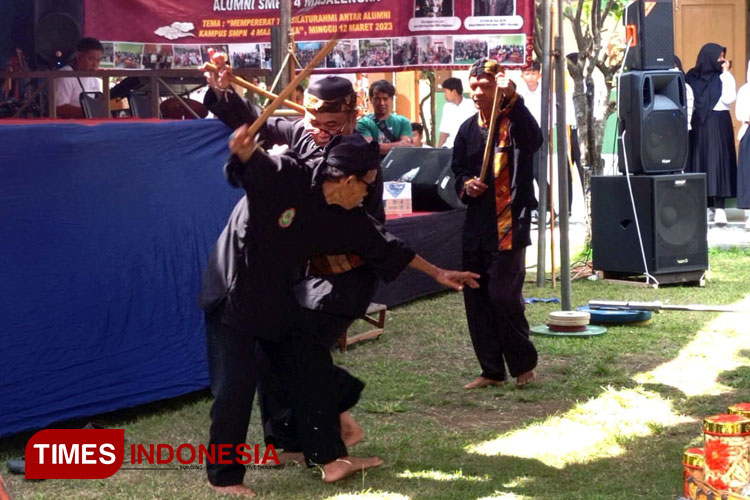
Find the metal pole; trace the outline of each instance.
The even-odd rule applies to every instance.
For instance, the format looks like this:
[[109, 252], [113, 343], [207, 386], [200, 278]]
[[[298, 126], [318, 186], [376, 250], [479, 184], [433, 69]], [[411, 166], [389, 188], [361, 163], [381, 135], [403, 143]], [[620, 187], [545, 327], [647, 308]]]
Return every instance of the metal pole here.
[[[291, 28], [291, 0], [280, 0], [280, 14], [279, 37], [279, 42], [283, 57], [290, 49], [289, 45]], [[286, 68], [282, 69], [283, 72], [280, 81], [281, 88], [286, 88], [292, 78], [290, 75], [294, 70], [294, 65], [290, 65], [291, 71], [286, 70]], [[292, 60], [290, 57], [290, 63]]]
[[545, 286], [546, 280], [546, 217], [548, 194], [547, 186], [549, 139], [549, 113], [551, 70], [551, 23], [550, 0], [543, 0], [543, 8], [542, 31], [543, 43], [541, 97], [541, 121], [540, 126], [543, 136], [543, 143], [538, 153], [539, 202], [538, 207], [538, 240], [537, 273], [536, 286], [541, 287]]
[[558, 164], [558, 174], [560, 233], [561, 299], [562, 310], [566, 311], [572, 309], [571, 298], [571, 285], [568, 229], [569, 225], [568, 202], [569, 192], [567, 179], [569, 175], [567, 138], [566, 129], [565, 82], [565, 55], [562, 34], [563, 29], [562, 0], [558, 0], [558, 6], [557, 18], [558, 28], [556, 39], [556, 83], [557, 123], [556, 131]]
[[286, 45], [281, 45], [281, 31], [279, 27], [273, 26], [275, 27], [271, 27], [271, 58], [273, 78], [276, 80], [276, 84], [271, 86], [270, 91], [278, 94], [278, 88], [284, 88], [284, 85], [279, 85], [277, 77], [284, 68], [283, 62], [286, 55]]

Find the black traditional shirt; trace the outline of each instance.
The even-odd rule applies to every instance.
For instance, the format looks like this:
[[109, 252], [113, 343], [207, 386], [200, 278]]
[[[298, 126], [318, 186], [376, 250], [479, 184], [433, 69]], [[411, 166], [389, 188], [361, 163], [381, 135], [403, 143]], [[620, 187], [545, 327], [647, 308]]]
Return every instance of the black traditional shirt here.
[[[365, 265], [344, 273], [326, 276], [302, 275], [295, 284], [295, 294], [300, 305], [306, 308], [357, 318], [365, 313], [377, 286], [377, 276], [369, 266]], [[248, 202], [243, 198], [235, 207], [210, 257], [203, 279], [203, 285], [200, 301], [201, 306], [208, 311], [214, 308], [226, 297], [236, 273], [237, 268], [243, 260], [243, 242], [248, 223]], [[323, 148], [317, 145], [304, 128], [302, 120], [292, 121], [272, 116], [261, 129], [259, 134], [265, 145], [287, 145], [310, 170], [318, 166], [323, 154]], [[256, 106], [231, 91], [218, 100], [214, 92], [207, 92], [204, 102], [210, 111], [233, 129], [256, 120], [260, 113]], [[362, 202], [365, 210], [383, 224], [385, 217], [382, 201], [383, 189], [382, 172], [379, 168], [373, 189]]]
[[401, 241], [387, 233], [383, 227], [360, 207], [350, 210], [326, 203], [317, 169], [311, 171], [293, 152], [273, 158], [259, 151], [244, 165], [233, 155], [224, 170], [231, 184], [242, 186], [246, 192], [248, 223], [243, 227], [244, 262], [236, 267], [228, 292], [223, 320], [235, 329], [271, 340], [282, 340], [295, 303], [293, 284], [300, 265], [314, 255], [350, 252], [360, 255], [384, 281], [392, 281], [411, 261], [416, 254]]
[[[464, 194], [464, 182], [480, 175], [488, 133], [486, 128], [481, 127], [478, 114], [464, 121], [460, 127], [455, 140], [451, 165], [456, 179], [455, 187], [459, 195], [467, 205], [467, 211], [463, 233], [463, 249], [470, 251], [481, 249], [498, 251], [498, 233], [493, 168], [488, 169], [488, 178], [484, 181], [488, 186], [487, 191], [481, 196], [474, 198]], [[512, 227], [512, 248], [520, 248], [530, 245], [530, 213], [537, 205], [533, 184], [533, 155], [542, 144], [542, 134], [534, 118], [523, 104], [523, 100], [519, 97], [509, 114], [510, 122], [511, 156], [508, 160], [510, 176]], [[492, 141], [497, 144], [497, 136]]]

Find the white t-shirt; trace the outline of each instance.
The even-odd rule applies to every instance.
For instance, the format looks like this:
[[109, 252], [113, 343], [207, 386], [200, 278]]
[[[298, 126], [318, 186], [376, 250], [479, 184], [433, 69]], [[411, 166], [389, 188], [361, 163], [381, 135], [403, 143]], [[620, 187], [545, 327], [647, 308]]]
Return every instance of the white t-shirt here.
[[440, 128], [439, 132], [448, 134], [448, 137], [443, 147], [453, 148], [454, 141], [460, 125], [470, 117], [474, 115], [477, 111], [472, 100], [464, 97], [459, 105], [448, 102], [446, 102], [443, 109]]
[[533, 92], [527, 86], [524, 81], [522, 85], [517, 85], [517, 91], [523, 98], [524, 104], [540, 126], [541, 123], [541, 85], [539, 84]]
[[[65, 104], [69, 104], [80, 108], [79, 94], [83, 91], [102, 91], [102, 79], [94, 77], [72, 77], [70, 78], [56, 78], [54, 83], [55, 87], [55, 106], [60, 106]], [[69, 65], [61, 67], [60, 71], [71, 71], [74, 69]]]

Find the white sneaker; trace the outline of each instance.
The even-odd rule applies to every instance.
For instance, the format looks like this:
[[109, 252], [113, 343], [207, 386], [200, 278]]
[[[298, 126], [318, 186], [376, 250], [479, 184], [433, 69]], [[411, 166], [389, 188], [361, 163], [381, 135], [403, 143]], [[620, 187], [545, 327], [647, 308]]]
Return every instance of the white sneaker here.
[[745, 231], [750, 231], [750, 216], [746, 221], [744, 228], [745, 228]]
[[719, 227], [724, 227], [727, 223], [727, 219], [725, 210], [720, 208], [715, 209], [714, 221], [715, 225]]

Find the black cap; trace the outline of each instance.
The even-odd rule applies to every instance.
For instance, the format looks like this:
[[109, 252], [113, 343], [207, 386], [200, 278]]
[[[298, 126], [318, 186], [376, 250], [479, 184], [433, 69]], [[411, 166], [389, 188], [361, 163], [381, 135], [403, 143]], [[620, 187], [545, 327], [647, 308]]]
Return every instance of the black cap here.
[[326, 101], [334, 100], [343, 98], [354, 92], [353, 86], [348, 79], [336, 76], [330, 75], [310, 84], [306, 90], [309, 94]]
[[377, 141], [367, 142], [363, 137], [358, 134], [348, 135], [350, 136], [337, 135], [325, 146], [324, 161], [327, 165], [337, 168], [347, 175], [355, 175], [359, 177], [366, 175], [369, 171], [378, 167], [380, 163], [380, 158], [379, 145]]

